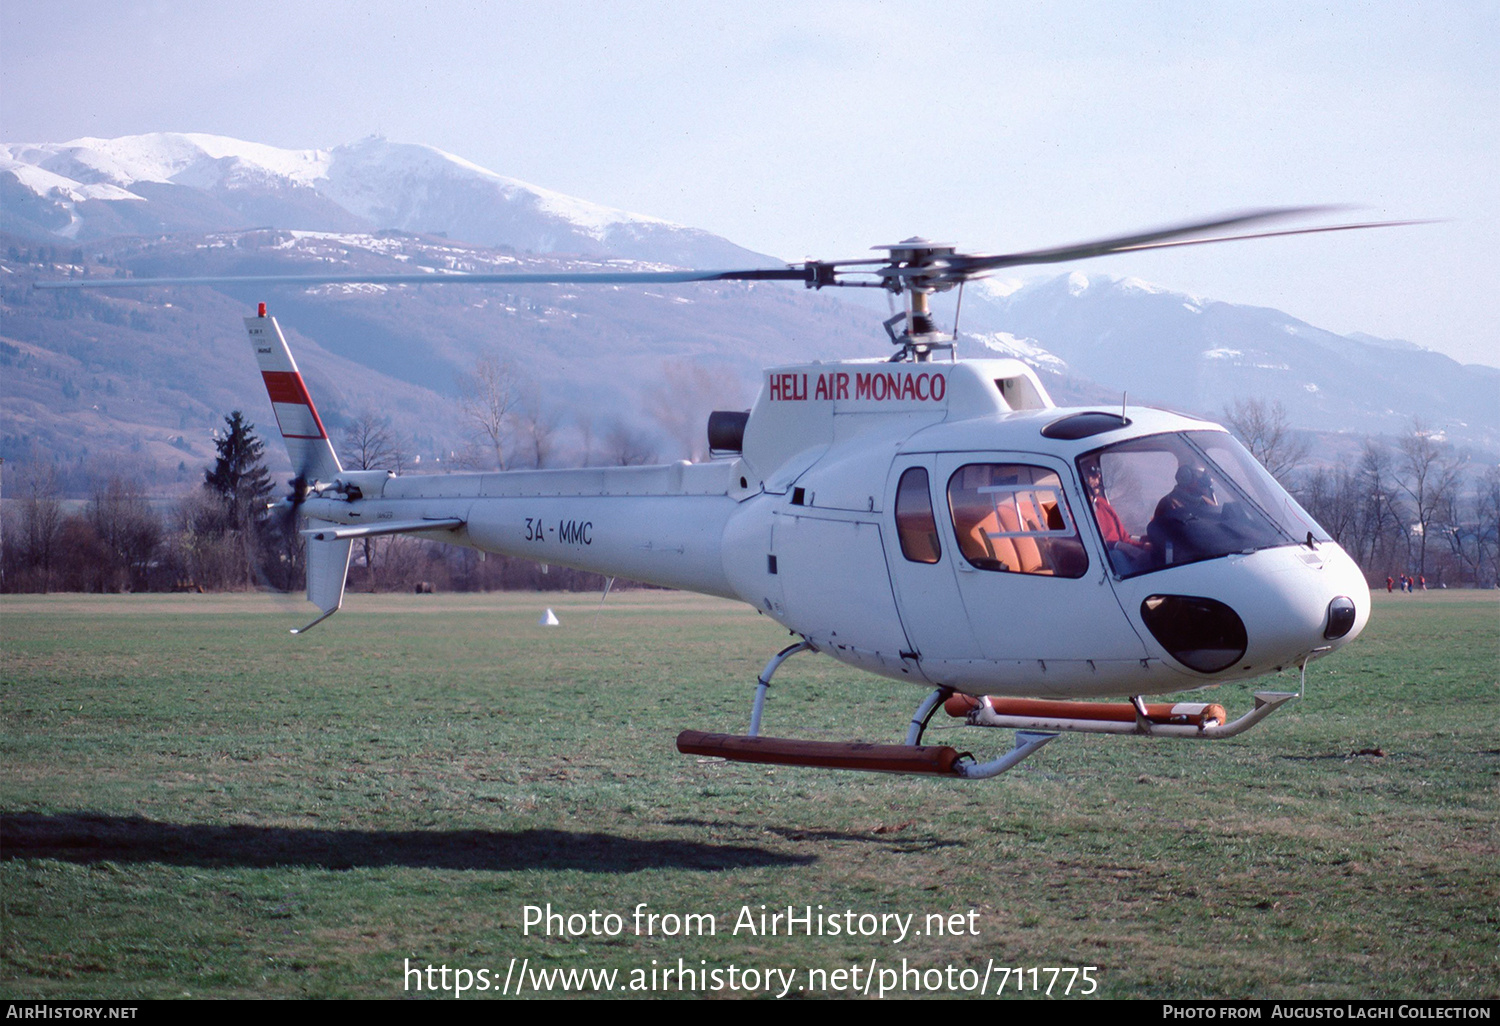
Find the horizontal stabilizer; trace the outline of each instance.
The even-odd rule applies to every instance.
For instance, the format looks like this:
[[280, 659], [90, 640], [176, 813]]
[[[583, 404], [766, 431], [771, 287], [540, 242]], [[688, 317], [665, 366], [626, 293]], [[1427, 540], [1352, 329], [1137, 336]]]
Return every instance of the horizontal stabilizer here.
[[461, 518], [444, 518], [397, 521], [381, 521], [369, 524], [305, 529], [299, 533], [313, 541], [323, 541], [347, 540], [395, 534], [440, 530], [454, 530], [464, 525], [465, 521]]

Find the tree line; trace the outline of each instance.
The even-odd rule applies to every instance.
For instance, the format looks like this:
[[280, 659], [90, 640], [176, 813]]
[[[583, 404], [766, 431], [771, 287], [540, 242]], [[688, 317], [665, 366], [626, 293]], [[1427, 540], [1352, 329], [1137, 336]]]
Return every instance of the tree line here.
[[[199, 487], [174, 503], [152, 502], [138, 479], [107, 474], [89, 484], [87, 499], [64, 501], [58, 468], [44, 458], [3, 465], [5, 502], [0, 512], [0, 590], [15, 592], [208, 591], [262, 589], [298, 591], [304, 587], [304, 546], [289, 505], [264, 464], [264, 444], [241, 413], [235, 410], [216, 434], [216, 458]], [[1288, 427], [1281, 405], [1248, 400], [1226, 410], [1226, 423], [1363, 569], [1374, 587], [1404, 573], [1429, 585], [1495, 587], [1500, 577], [1500, 465], [1474, 463], [1417, 422], [1394, 442], [1367, 437], [1342, 454], [1310, 461], [1307, 439]], [[351, 563], [349, 587], [367, 591], [593, 590], [604, 586], [602, 576], [398, 536], [362, 539]], [[340, 457], [350, 469], [408, 470], [409, 458], [387, 421], [368, 413], [355, 417], [340, 434]], [[471, 400], [492, 419], [481, 426], [496, 465], [546, 463], [545, 438], [531, 431], [529, 452], [521, 447], [507, 404], [493, 403], [493, 394]]]
[[1225, 411], [1226, 423], [1302, 505], [1358, 563], [1373, 587], [1404, 574], [1426, 582], [1429, 587], [1461, 586], [1496, 587], [1500, 571], [1500, 464], [1475, 462], [1416, 420], [1394, 442], [1365, 437], [1345, 452], [1310, 461], [1308, 439], [1289, 428], [1282, 404], [1254, 400], [1238, 402]]
[[[0, 509], [0, 592], [200, 592], [266, 589], [296, 593], [305, 587], [304, 545], [289, 502], [290, 486], [278, 488], [264, 462], [264, 443], [240, 411], [232, 412], [215, 436], [216, 458], [200, 485], [175, 503], [152, 502], [138, 479], [109, 475], [91, 483], [87, 500], [65, 500], [57, 466], [43, 457], [5, 465], [5, 500]], [[596, 590], [605, 586], [601, 576], [397, 536], [362, 540], [350, 569], [349, 587], [359, 590], [474, 591], [519, 589]], [[341, 435], [341, 460], [352, 469], [404, 469], [405, 453], [386, 424], [368, 415], [355, 419]]]

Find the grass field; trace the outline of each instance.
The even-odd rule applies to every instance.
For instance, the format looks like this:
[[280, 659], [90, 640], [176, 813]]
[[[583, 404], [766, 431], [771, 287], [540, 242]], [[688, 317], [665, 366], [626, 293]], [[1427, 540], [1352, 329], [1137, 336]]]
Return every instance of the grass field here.
[[[1068, 735], [999, 780], [971, 783], [724, 764], [676, 754], [677, 730], [744, 731], [756, 673], [787, 635], [744, 607], [675, 593], [632, 592], [608, 598], [552, 595], [352, 596], [344, 613], [301, 639], [285, 633], [303, 615], [258, 596], [7, 597], [1, 602], [3, 761], [0, 765], [0, 996], [29, 998], [222, 996], [413, 997], [411, 966], [485, 971], [496, 989], [514, 960], [529, 971], [619, 970], [617, 988], [678, 964], [749, 984], [748, 970], [796, 970], [790, 994], [805, 996], [903, 969], [955, 969], [935, 991], [952, 995], [993, 965], [1025, 969], [1023, 993], [1049, 981], [1028, 968], [1092, 966], [1100, 997], [1500, 997], [1500, 603], [1493, 592], [1379, 596], [1371, 626], [1351, 648], [1309, 668], [1307, 697], [1240, 738], [1211, 743]], [[860, 675], [820, 656], [797, 656], [777, 675], [764, 732], [781, 736], [899, 741], [922, 690]], [[733, 929], [743, 906], [913, 915], [909, 936], [763, 936]], [[619, 936], [523, 934], [523, 907], [551, 905], [557, 913], [619, 913]], [[637, 935], [631, 913], [640, 902], [659, 915], [713, 914], [716, 935]], [[1010, 747], [1010, 732], [963, 729], [928, 736], [986, 756]], [[1252, 687], [1223, 687], [1210, 693], [1237, 715]], [[955, 931], [916, 933], [938, 912]], [[537, 626], [550, 605], [563, 626]], [[1296, 690], [1290, 675], [1258, 685]]]

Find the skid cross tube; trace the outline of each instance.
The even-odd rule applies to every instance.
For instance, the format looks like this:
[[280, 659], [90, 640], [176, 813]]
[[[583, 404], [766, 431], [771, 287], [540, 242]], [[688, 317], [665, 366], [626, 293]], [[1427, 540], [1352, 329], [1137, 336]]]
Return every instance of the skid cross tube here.
[[748, 734], [749, 737], [758, 737], [759, 733], [764, 704], [772, 676], [786, 659], [799, 652], [806, 650], [812, 650], [813, 646], [805, 640], [785, 648], [772, 657], [758, 678]]
[[1057, 738], [1058, 734], [1024, 730], [1016, 730], [1013, 749], [1004, 755], [982, 764], [970, 758], [958, 761], [953, 768], [954, 774], [964, 779], [989, 779], [1007, 771]]
[[911, 746], [919, 745], [928, 725], [939, 706], [953, 695], [953, 689], [946, 687], [938, 687], [921, 703], [911, 719], [905, 743]]

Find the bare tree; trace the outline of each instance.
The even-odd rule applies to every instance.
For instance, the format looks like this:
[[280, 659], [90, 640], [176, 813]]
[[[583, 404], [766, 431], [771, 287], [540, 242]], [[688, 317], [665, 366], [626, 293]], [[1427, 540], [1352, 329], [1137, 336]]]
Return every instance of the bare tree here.
[[1407, 533], [1409, 546], [1415, 538], [1416, 553], [1415, 560], [1417, 574], [1426, 575], [1427, 544], [1435, 526], [1439, 525], [1441, 512], [1450, 495], [1458, 486], [1462, 478], [1462, 459], [1453, 454], [1449, 447], [1424, 428], [1420, 420], [1414, 420], [1411, 431], [1401, 439], [1398, 448], [1399, 471], [1398, 484], [1410, 502], [1411, 519]]
[[627, 466], [648, 464], [657, 460], [657, 450], [649, 436], [644, 432], [620, 420], [615, 420], [606, 434], [603, 455], [606, 463], [612, 465]]
[[1500, 466], [1491, 465], [1475, 480], [1473, 490], [1455, 489], [1444, 498], [1440, 515], [1452, 555], [1460, 567], [1474, 584], [1483, 587], [1493, 582], [1493, 552], [1496, 541], [1497, 524], [1500, 520]]
[[151, 508], [139, 483], [112, 476], [102, 488], [96, 488], [88, 510], [88, 518], [108, 555], [110, 563], [111, 591], [116, 583], [133, 591], [145, 591], [148, 586], [148, 570], [161, 544], [163, 532], [161, 520]]
[[1359, 514], [1360, 510], [1358, 478], [1342, 459], [1335, 467], [1319, 467], [1300, 479], [1300, 485], [1296, 492], [1299, 501], [1343, 548], [1358, 555]]
[[647, 409], [655, 423], [676, 446], [676, 454], [698, 462], [708, 456], [706, 426], [709, 413], [714, 409], [738, 409], [743, 395], [743, 385], [729, 368], [685, 361], [669, 361], [664, 363], [658, 384], [647, 396]]
[[63, 517], [57, 473], [53, 461], [39, 454], [34, 454], [23, 473], [21, 481], [21, 504], [20, 545], [24, 566], [32, 572], [38, 589], [44, 593], [51, 589]]
[[388, 418], [380, 416], [370, 409], [364, 409], [345, 427], [341, 435], [339, 448], [342, 464], [352, 469], [387, 469], [399, 471], [405, 460], [405, 455]]
[[577, 414], [576, 418], [582, 448], [581, 459], [581, 465], [587, 467], [592, 464], [594, 443], [595, 442], [593, 413], [584, 411]]
[[1357, 477], [1359, 493], [1358, 536], [1360, 548], [1355, 557], [1362, 565], [1378, 570], [1383, 564], [1388, 573], [1390, 561], [1395, 557], [1395, 546], [1409, 543], [1409, 533], [1404, 527], [1407, 517], [1395, 478], [1390, 451], [1368, 438], [1362, 453]]
[[[1480, 481], [1475, 503], [1476, 519], [1476, 531], [1479, 537], [1480, 563], [1481, 574], [1477, 577], [1478, 583], [1493, 585], [1500, 584], [1500, 466], [1492, 465], [1487, 468]], [[1490, 569], [1487, 577], [1482, 576], [1482, 568], [1487, 557]]]
[[206, 489], [196, 489], [183, 497], [173, 513], [173, 554], [178, 573], [177, 588], [215, 590], [224, 587], [235, 579], [235, 547], [229, 536], [231, 522], [222, 502]]
[[1413, 520], [1408, 537], [1416, 537], [1416, 571], [1427, 577], [1427, 542], [1450, 495], [1463, 479], [1463, 461], [1423, 426], [1421, 420], [1412, 420], [1412, 430], [1402, 438], [1398, 449], [1401, 473], [1396, 480], [1412, 503]]
[[555, 409], [544, 405], [537, 389], [529, 388], [520, 403], [514, 417], [514, 440], [511, 447], [514, 460], [538, 468], [546, 466], [553, 454], [559, 417]]
[[[399, 472], [404, 460], [404, 454], [388, 419], [381, 417], [372, 410], [366, 409], [360, 411], [344, 430], [341, 437], [340, 452], [341, 462], [347, 467], [360, 470], [385, 469]], [[366, 572], [368, 590], [375, 591], [377, 587], [377, 574], [374, 557], [381, 547], [381, 539], [366, 536], [361, 541], [361, 553]]]
[[472, 373], [461, 378], [459, 382], [460, 407], [484, 443], [493, 451], [495, 467], [501, 471], [507, 468], [506, 447], [512, 412], [517, 405], [520, 392], [518, 374], [512, 366], [489, 353], [477, 359]]
[[1309, 444], [1292, 429], [1285, 409], [1279, 400], [1269, 403], [1257, 398], [1236, 399], [1225, 411], [1225, 422], [1243, 442], [1251, 453], [1274, 477], [1285, 483], [1289, 474], [1307, 458]]

